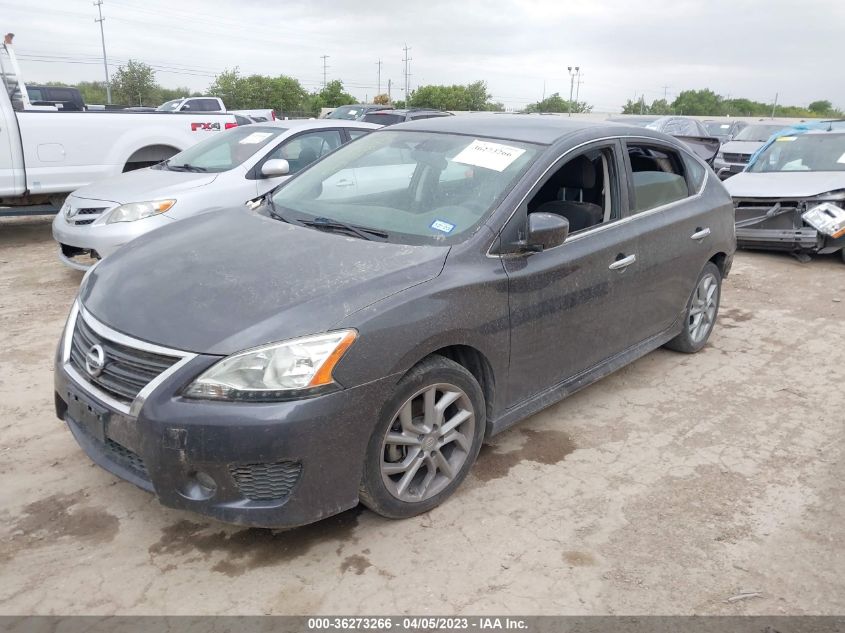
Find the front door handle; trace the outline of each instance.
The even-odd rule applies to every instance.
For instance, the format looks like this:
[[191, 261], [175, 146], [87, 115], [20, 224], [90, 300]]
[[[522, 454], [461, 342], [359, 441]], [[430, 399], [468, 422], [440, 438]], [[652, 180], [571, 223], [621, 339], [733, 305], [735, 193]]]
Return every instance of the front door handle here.
[[345, 180], [339, 180], [336, 184], [337, 187], [346, 187], [353, 186], [353, 181], [344, 179]]
[[616, 260], [608, 266], [610, 270], [623, 270], [625, 269], [636, 261], [636, 256], [637, 255], [633, 254]]
[[710, 235], [711, 231], [709, 227], [704, 228], [697, 228], [696, 231], [689, 237], [693, 240], [699, 241], [702, 240]]

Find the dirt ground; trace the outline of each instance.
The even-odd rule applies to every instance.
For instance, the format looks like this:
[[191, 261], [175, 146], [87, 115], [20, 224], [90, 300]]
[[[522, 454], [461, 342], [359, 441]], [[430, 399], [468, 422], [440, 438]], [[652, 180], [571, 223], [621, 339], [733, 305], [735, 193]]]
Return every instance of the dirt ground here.
[[[837, 255], [802, 264], [784, 254], [740, 253], [724, 290], [721, 316], [709, 346], [693, 357], [660, 350], [514, 428], [486, 446], [472, 474], [454, 499], [427, 515], [396, 523], [358, 509], [305, 528], [279, 533], [228, 526], [160, 506], [152, 496], [92, 465], [53, 412], [52, 357], [65, 317], [82, 275], [57, 262], [48, 219], [0, 220], [0, 610], [1, 614], [487, 614], [842, 614], [845, 610], [845, 266]], [[748, 592], [760, 594], [732, 601], [727, 599]]]

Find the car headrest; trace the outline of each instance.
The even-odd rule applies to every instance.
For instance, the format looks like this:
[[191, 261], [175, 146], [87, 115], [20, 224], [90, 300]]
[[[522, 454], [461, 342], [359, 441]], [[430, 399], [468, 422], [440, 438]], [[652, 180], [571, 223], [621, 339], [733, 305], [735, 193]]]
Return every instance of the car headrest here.
[[596, 176], [595, 169], [591, 161], [584, 156], [579, 156], [568, 163], [562, 168], [559, 182], [560, 186], [567, 188], [590, 189], [594, 187], [596, 183]]

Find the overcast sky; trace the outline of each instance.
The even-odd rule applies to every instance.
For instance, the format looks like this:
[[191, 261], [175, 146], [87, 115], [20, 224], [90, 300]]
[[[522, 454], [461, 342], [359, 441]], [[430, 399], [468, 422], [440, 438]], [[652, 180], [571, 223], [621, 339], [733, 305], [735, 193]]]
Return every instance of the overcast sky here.
[[[377, 90], [377, 60], [382, 58], [382, 92], [391, 78], [393, 99], [402, 98], [404, 43], [411, 47], [411, 86], [486, 80], [494, 99], [517, 109], [541, 98], [544, 91], [569, 96], [568, 65], [581, 67], [580, 97], [602, 112], [618, 111], [626, 100], [644, 95], [647, 102], [667, 94], [670, 101], [682, 89], [708, 87], [723, 95], [771, 102], [777, 91], [780, 104], [801, 105], [824, 98], [845, 109], [845, 72], [842, 49], [845, 0], [609, 0], [368, 0], [364, 2], [333, 0], [104, 0], [105, 34], [110, 71], [131, 57], [154, 66], [160, 85], [204, 90], [218, 71], [238, 65], [243, 73], [294, 75], [309, 90], [319, 87], [323, 76], [321, 55], [328, 55], [328, 79], [341, 79], [353, 95], [372, 98]], [[59, 80], [69, 82], [103, 79], [100, 35], [92, 0], [30, 0], [0, 3], [3, 32], [12, 31], [26, 81]]]

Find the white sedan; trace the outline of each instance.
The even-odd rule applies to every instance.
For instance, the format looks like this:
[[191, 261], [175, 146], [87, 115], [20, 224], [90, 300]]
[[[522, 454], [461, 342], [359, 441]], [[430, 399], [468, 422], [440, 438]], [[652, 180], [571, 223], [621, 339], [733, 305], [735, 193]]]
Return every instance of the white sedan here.
[[341, 145], [381, 127], [373, 124], [341, 120], [288, 120], [238, 127], [218, 134], [153, 167], [125, 173], [76, 190], [68, 198], [53, 222], [53, 236], [60, 246], [60, 259], [70, 267], [83, 270], [131, 240], [152, 230], [198, 214], [239, 205], [268, 192], [289, 177]]

